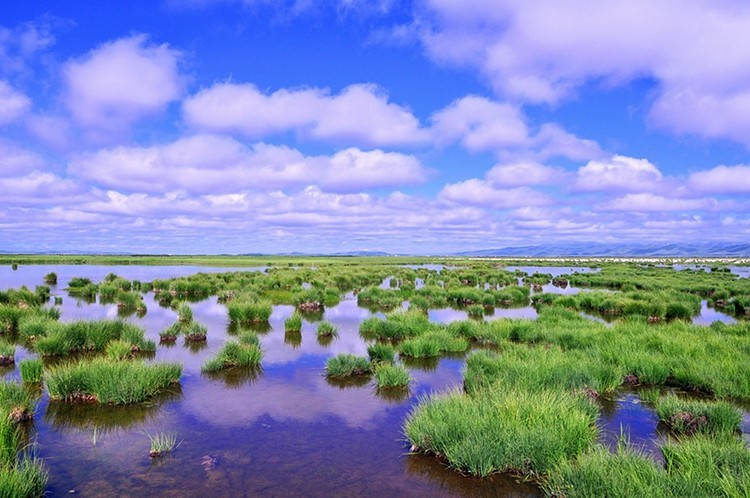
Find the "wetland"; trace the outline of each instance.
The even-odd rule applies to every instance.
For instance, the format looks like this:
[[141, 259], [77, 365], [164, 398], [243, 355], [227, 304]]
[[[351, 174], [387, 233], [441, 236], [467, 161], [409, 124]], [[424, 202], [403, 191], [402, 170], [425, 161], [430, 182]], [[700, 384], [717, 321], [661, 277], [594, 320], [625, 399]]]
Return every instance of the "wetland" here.
[[732, 261], [541, 261], [404, 258], [288, 258], [68, 257], [9, 257], [0, 270], [0, 357], [3, 450], [0, 486], [6, 495], [159, 496], [373, 496], [747, 496], [750, 492], [750, 283], [746, 266]]

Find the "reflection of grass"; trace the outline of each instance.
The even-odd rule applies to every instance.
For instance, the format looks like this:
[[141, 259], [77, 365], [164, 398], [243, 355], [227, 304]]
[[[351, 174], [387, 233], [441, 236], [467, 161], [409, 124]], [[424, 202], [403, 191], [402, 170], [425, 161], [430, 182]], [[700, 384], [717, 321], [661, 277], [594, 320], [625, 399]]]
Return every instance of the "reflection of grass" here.
[[44, 414], [44, 421], [58, 431], [64, 432], [83, 431], [96, 431], [97, 438], [110, 432], [137, 427], [155, 419], [161, 407], [168, 402], [178, 400], [183, 395], [178, 384], [165, 391], [159, 393], [147, 401], [125, 405], [112, 405], [67, 403], [59, 401], [50, 401]]
[[295, 349], [300, 347], [302, 342], [302, 335], [300, 331], [285, 331], [284, 339], [284, 343], [289, 345]]
[[222, 382], [226, 388], [238, 388], [244, 385], [250, 384], [257, 380], [262, 373], [262, 369], [259, 367], [248, 367], [244, 368], [238, 367], [228, 369], [224, 369], [213, 372], [203, 372], [203, 375], [207, 378], [213, 381]]

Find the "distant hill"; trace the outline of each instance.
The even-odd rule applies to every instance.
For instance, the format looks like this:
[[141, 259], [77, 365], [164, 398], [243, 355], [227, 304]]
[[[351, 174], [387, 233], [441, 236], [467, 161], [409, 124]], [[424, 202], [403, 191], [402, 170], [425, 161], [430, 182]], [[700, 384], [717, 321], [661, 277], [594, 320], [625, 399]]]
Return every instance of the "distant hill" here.
[[712, 243], [676, 243], [654, 244], [638, 244], [626, 243], [622, 244], [586, 243], [553, 244], [547, 245], [536, 245], [465, 251], [453, 254], [457, 256], [496, 257], [573, 257], [577, 256], [584, 257], [604, 256], [609, 257], [750, 257], [750, 244], [742, 243]]

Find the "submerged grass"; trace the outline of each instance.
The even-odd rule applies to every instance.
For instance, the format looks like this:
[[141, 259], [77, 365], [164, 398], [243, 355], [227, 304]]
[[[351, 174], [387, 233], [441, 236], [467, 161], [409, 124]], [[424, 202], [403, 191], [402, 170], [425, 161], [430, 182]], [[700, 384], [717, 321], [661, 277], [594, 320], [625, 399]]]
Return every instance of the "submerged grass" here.
[[141, 362], [114, 362], [99, 358], [91, 361], [83, 361], [54, 368], [46, 373], [46, 386], [51, 398], [70, 401], [86, 401], [107, 404], [127, 404], [142, 401], [179, 382], [182, 371], [181, 365], [173, 363], [148, 364]]

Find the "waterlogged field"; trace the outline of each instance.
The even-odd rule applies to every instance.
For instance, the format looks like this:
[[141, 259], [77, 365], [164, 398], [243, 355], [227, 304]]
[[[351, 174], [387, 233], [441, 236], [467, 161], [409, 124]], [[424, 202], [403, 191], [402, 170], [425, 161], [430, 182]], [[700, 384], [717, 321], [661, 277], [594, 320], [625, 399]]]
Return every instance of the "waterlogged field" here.
[[38, 257], [9, 261], [0, 270], [0, 495], [165, 496], [376, 496], [750, 496], [750, 281], [746, 267], [720, 262], [676, 265], [639, 262], [529, 262], [371, 258], [286, 259], [112, 258], [105, 260]]

